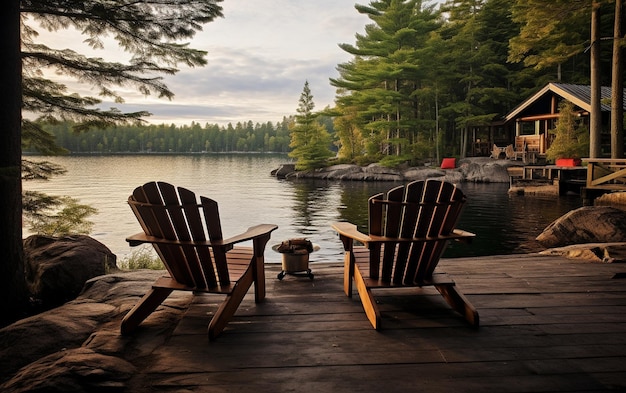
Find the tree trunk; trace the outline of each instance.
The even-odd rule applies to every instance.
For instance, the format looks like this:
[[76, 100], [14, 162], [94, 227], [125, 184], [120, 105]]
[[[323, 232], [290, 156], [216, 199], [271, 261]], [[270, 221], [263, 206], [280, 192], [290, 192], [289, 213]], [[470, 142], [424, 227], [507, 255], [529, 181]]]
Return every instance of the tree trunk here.
[[0, 224], [0, 326], [4, 326], [20, 316], [20, 310], [24, 310], [26, 294], [24, 271], [22, 233], [21, 174], [21, 112], [22, 100], [20, 44], [20, 0], [6, 0], [0, 15], [0, 81], [0, 141], [0, 215], [1, 219]]
[[623, 108], [623, 71], [622, 48], [622, 27], [623, 5], [623, 0], [616, 0], [613, 43], [612, 72], [611, 114], [611, 158], [622, 158], [624, 153], [623, 118], [624, 111]]
[[590, 77], [591, 81], [591, 102], [590, 125], [590, 147], [589, 158], [600, 158], [601, 146], [601, 95], [600, 72], [600, 35], [599, 31], [600, 23], [600, 6], [599, 2], [592, 0], [591, 35], [591, 73]]

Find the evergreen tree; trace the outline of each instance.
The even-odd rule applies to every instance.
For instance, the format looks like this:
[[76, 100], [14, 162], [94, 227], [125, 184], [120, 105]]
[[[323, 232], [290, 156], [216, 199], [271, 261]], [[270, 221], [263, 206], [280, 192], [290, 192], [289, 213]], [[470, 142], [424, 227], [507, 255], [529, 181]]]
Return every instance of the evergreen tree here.
[[[161, 75], [177, 73], [176, 65], [200, 66], [205, 64], [205, 52], [193, 49], [178, 41], [190, 38], [206, 23], [221, 15], [220, 0], [165, 0], [157, 2], [146, 0], [7, 0], [0, 18], [2, 59], [0, 63], [0, 86], [3, 90], [0, 123], [4, 128], [0, 145], [0, 193], [2, 197], [0, 216], [5, 218], [0, 226], [0, 254], [4, 256], [0, 264], [0, 293], [4, 299], [14, 299], [0, 306], [0, 324], [5, 324], [15, 318], [25, 302], [25, 289], [21, 221], [21, 176], [20, 165], [22, 136], [27, 143], [46, 139], [45, 133], [32, 122], [26, 119], [20, 128], [21, 109], [48, 119], [74, 119], [81, 130], [94, 125], [139, 120], [146, 112], [123, 113], [115, 109], [101, 110], [97, 108], [100, 98], [82, 97], [68, 90], [67, 86], [46, 78], [46, 70], [50, 75], [61, 74], [97, 89], [100, 96], [122, 101], [121, 95], [116, 92], [115, 87], [133, 87], [143, 93], [168, 98], [174, 94], [163, 84]], [[72, 50], [52, 48], [37, 42], [38, 34], [33, 22], [50, 31], [74, 29], [83, 34], [86, 43], [94, 49], [102, 49], [104, 45], [103, 37], [112, 37], [123, 50], [131, 55], [127, 64], [82, 55]]]
[[310, 90], [308, 81], [306, 81], [299, 100], [299, 104], [295, 118], [295, 122], [292, 123], [290, 136], [291, 140], [290, 146], [293, 150], [289, 154], [289, 156], [296, 159], [296, 170], [304, 170], [318, 168], [325, 166], [329, 158], [335, 154], [329, 149], [331, 142], [331, 138], [326, 128], [317, 122], [317, 115], [313, 112], [314, 106], [313, 97]]
[[[588, 56], [576, 56], [583, 53], [589, 44], [590, 30], [591, 1], [585, 0], [555, 0], [548, 2], [541, 0], [515, 0], [512, 10], [513, 21], [519, 24], [521, 29], [519, 34], [510, 40], [509, 61], [516, 62], [523, 62], [526, 67], [532, 67], [551, 71], [551, 81], [561, 81], [569, 83], [588, 83], [589, 77], [589, 67]], [[567, 63], [575, 60], [575, 66], [565, 67]]]
[[546, 153], [546, 159], [553, 161], [560, 158], [580, 158], [586, 155], [589, 150], [589, 129], [582, 123], [571, 102], [564, 100], [559, 105], [559, 117], [555, 128], [549, 132], [556, 136]]
[[[371, 159], [383, 159], [387, 164], [392, 165], [413, 159], [412, 146], [418, 141], [420, 131], [424, 126], [423, 104], [416, 93], [426, 82], [427, 69], [420, 66], [420, 49], [424, 47], [430, 34], [438, 28], [437, 16], [432, 7], [424, 7], [419, 0], [390, 0], [371, 2], [369, 6], [355, 5], [357, 11], [368, 16], [374, 22], [366, 26], [365, 35], [357, 34], [355, 45], [341, 44], [341, 48], [354, 56], [354, 60], [337, 66], [341, 77], [330, 82], [340, 90], [336, 102], [339, 110], [345, 113], [346, 118], [339, 122], [345, 130], [339, 136], [352, 138], [345, 143], [353, 143], [354, 130], [361, 130], [366, 141], [366, 150]], [[429, 121], [432, 129], [432, 117]]]

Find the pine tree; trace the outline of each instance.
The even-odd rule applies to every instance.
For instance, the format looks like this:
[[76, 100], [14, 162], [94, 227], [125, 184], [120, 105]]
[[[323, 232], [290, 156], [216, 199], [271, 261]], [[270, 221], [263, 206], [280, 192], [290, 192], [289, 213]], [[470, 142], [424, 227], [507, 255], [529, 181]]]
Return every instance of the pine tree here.
[[330, 150], [331, 138], [326, 128], [317, 122], [317, 116], [313, 111], [315, 106], [308, 81], [306, 81], [299, 100], [299, 106], [295, 117], [295, 121], [292, 125], [290, 130], [291, 144], [292, 150], [289, 154], [289, 156], [296, 159], [296, 170], [305, 170], [318, 168], [326, 166], [328, 159], [335, 154]]
[[589, 25], [592, 2], [587, 0], [555, 0], [547, 2], [542, 0], [515, 0], [512, 10], [513, 21], [521, 25], [520, 34], [510, 40], [510, 46], [509, 61], [516, 62], [523, 61], [525, 66], [552, 70], [552, 80], [563, 81], [570, 83], [580, 83], [579, 78], [588, 78], [588, 61], [586, 67], [581, 67], [582, 59], [577, 60], [576, 67], [572, 67], [575, 73], [568, 75], [563, 75], [563, 65], [583, 52], [589, 43], [590, 34]]
[[[354, 56], [353, 60], [338, 66], [340, 78], [331, 80], [331, 84], [339, 89], [340, 93], [336, 101], [339, 110], [345, 113], [342, 125], [346, 132], [340, 134], [353, 139], [355, 129], [362, 131], [366, 143], [366, 154], [373, 160], [383, 159], [390, 166], [413, 159], [412, 147], [418, 141], [420, 129], [434, 125], [432, 117], [424, 115], [423, 106], [416, 92], [426, 84], [427, 69], [421, 66], [421, 50], [425, 46], [430, 34], [438, 28], [437, 16], [432, 7], [424, 7], [421, 0], [389, 0], [371, 2], [368, 6], [356, 5], [357, 11], [368, 16], [374, 22], [366, 26], [364, 35], [357, 33], [355, 45], [341, 44], [342, 49]], [[425, 126], [425, 118], [430, 125]], [[353, 142], [347, 139], [345, 143]]]
[[546, 152], [546, 159], [554, 161], [560, 158], [580, 158], [586, 155], [589, 150], [589, 129], [583, 124], [582, 124], [578, 115], [574, 109], [574, 104], [565, 100], [559, 104], [559, 115], [555, 129], [549, 131], [555, 138]]

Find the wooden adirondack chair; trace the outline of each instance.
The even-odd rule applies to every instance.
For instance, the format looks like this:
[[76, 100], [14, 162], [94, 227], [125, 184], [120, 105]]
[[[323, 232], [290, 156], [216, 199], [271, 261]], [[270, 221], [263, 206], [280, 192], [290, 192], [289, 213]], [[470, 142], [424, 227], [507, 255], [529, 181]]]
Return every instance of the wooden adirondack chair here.
[[[358, 231], [356, 225], [345, 222], [336, 223], [331, 226], [339, 233], [345, 251], [344, 290], [347, 296], [352, 297], [352, 283], [354, 279], [362, 303], [368, 318], [375, 329], [381, 330], [381, 316], [371, 290], [381, 288], [414, 287], [433, 286], [440, 292], [453, 309], [459, 312], [471, 325], [478, 327], [479, 317], [477, 311], [461, 293], [456, 289], [454, 281], [442, 273], [433, 273], [449, 240], [469, 240], [475, 235], [455, 228], [465, 197], [461, 190], [451, 183], [435, 180], [414, 182], [391, 189], [386, 195], [380, 193], [369, 198], [369, 235]], [[355, 245], [355, 241], [364, 245]]]
[[[264, 249], [277, 225], [263, 224], [251, 227], [246, 232], [228, 239], [223, 239], [217, 201], [201, 196], [199, 204], [194, 193], [184, 188], [177, 188], [164, 182], [150, 182], [135, 189], [128, 202], [144, 232], [126, 238], [132, 247], [144, 243], [151, 243], [169, 272], [169, 276], [158, 279], [152, 288], [124, 318], [121, 325], [121, 334], [129, 334], [161, 304], [174, 289], [227, 295], [208, 325], [208, 339], [213, 340], [222, 332], [236, 311], [245, 295], [254, 282], [256, 302], [261, 302], [265, 297]], [[252, 240], [252, 247], [235, 246], [236, 243]]]

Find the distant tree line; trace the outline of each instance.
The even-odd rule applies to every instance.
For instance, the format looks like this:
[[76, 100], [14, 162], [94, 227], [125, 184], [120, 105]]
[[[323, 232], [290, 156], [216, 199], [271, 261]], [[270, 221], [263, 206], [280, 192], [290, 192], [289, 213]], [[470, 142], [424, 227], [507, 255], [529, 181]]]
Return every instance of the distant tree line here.
[[[193, 153], [206, 152], [290, 152], [290, 125], [295, 120], [291, 117], [284, 117], [282, 121], [270, 123], [239, 122], [233, 125], [220, 126], [216, 124], [207, 124], [203, 126], [195, 122], [190, 125], [177, 126], [173, 124], [145, 125], [123, 125], [95, 128], [85, 132], [75, 132], [73, 122], [43, 123], [41, 127], [54, 136], [57, 144], [68, 151], [75, 153]], [[332, 121], [328, 120], [324, 122], [332, 127]]]

